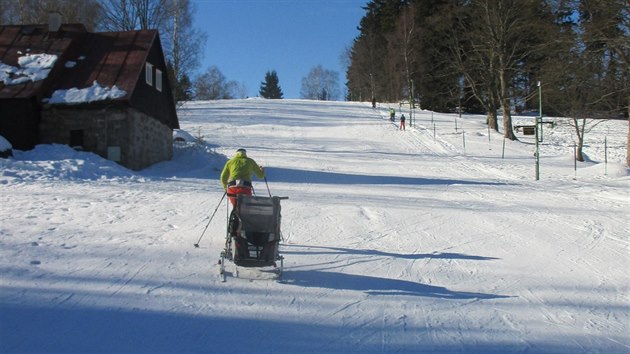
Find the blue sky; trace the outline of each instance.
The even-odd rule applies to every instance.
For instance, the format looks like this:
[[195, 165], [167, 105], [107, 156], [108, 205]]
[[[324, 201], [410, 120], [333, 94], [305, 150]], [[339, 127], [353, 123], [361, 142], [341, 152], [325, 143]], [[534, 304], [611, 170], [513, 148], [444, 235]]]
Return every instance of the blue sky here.
[[250, 97], [258, 95], [259, 88], [267, 71], [276, 70], [285, 98], [299, 98], [302, 78], [314, 67], [321, 64], [325, 68], [339, 72], [340, 89], [343, 90], [345, 81], [345, 71], [342, 67], [340, 56], [344, 49], [349, 46], [358, 34], [357, 28], [364, 13], [363, 8], [369, 0], [193, 0], [196, 7], [195, 18], [195, 25], [207, 34], [208, 38], [199, 71], [202, 72], [212, 65], [216, 65], [226, 78], [244, 84]]

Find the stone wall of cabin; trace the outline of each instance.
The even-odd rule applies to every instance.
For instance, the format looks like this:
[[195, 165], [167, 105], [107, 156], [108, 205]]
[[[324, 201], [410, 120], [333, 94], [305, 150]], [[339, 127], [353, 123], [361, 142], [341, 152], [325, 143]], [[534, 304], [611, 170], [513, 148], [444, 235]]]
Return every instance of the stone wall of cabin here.
[[130, 139], [127, 152], [132, 158], [129, 162], [129, 168], [137, 170], [141, 169], [162, 161], [171, 160], [173, 153], [173, 132], [168, 126], [140, 112], [134, 110], [130, 117]]
[[40, 143], [54, 143], [70, 145], [73, 138], [77, 141], [80, 135], [81, 144], [75, 148], [93, 152], [105, 158], [115, 161], [128, 168], [135, 170], [143, 169], [155, 163], [172, 159], [172, 130], [167, 126], [141, 112], [128, 107], [107, 107], [98, 109], [71, 107], [56, 107], [52, 106], [43, 110], [40, 126]]

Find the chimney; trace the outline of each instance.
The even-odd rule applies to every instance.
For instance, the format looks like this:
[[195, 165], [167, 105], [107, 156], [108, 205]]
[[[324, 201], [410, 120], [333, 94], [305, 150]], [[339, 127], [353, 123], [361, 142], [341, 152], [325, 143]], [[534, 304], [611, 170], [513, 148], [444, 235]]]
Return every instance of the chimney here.
[[62, 21], [61, 14], [58, 12], [50, 12], [48, 18], [48, 31], [51, 32], [57, 32], [59, 29], [61, 25], [61, 19]]

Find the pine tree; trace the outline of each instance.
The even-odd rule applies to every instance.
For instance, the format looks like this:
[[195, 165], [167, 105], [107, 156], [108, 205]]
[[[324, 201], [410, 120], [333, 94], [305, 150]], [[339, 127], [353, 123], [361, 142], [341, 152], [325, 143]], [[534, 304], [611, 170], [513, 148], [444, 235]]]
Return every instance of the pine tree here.
[[265, 76], [265, 81], [261, 83], [261, 86], [259, 92], [260, 96], [264, 98], [271, 99], [282, 99], [283, 95], [282, 91], [279, 85], [279, 80], [276, 71], [272, 70], [267, 72]]

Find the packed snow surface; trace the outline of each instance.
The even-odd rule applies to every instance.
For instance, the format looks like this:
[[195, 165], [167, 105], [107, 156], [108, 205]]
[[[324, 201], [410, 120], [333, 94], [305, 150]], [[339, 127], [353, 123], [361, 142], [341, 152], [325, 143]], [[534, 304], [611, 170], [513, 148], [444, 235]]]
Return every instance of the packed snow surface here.
[[[518, 133], [519, 141], [504, 141], [501, 134], [487, 129], [483, 116], [443, 114], [421, 111], [407, 118], [407, 131], [400, 131], [388, 118], [388, 104], [372, 109], [368, 104], [287, 100], [191, 102], [179, 109], [182, 141], [175, 144], [173, 159], [135, 173], [91, 153], [74, 151], [64, 145], [40, 146], [30, 152], [14, 151], [14, 159], [0, 159], [0, 353], [414, 353], [421, 352], [492, 353], [629, 353], [630, 307], [630, 179], [624, 162], [628, 121], [608, 121], [595, 126], [585, 139], [586, 162], [574, 164], [572, 127], [567, 119], [555, 119], [555, 127], [545, 126], [540, 149], [540, 180], [535, 180], [534, 139]], [[227, 263], [228, 281], [220, 282], [218, 260], [224, 244], [228, 207], [218, 177], [225, 161], [241, 146], [266, 170], [268, 182], [254, 181], [256, 194], [290, 197], [282, 202], [284, 277], [276, 282], [270, 269], [241, 269], [237, 278], [233, 263]]]

